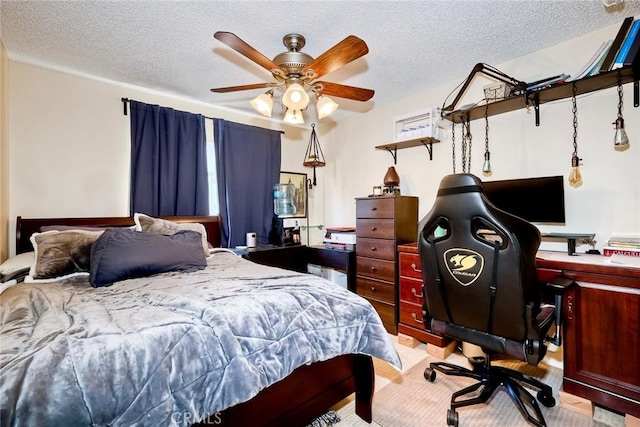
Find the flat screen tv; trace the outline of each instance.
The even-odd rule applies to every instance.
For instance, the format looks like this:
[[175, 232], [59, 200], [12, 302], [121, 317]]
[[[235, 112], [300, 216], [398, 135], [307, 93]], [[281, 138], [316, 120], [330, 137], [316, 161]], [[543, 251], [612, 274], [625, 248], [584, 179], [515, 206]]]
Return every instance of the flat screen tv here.
[[562, 176], [542, 177], [483, 182], [484, 193], [491, 203], [500, 209], [534, 223], [554, 223], [561, 224], [565, 223], [564, 189]]

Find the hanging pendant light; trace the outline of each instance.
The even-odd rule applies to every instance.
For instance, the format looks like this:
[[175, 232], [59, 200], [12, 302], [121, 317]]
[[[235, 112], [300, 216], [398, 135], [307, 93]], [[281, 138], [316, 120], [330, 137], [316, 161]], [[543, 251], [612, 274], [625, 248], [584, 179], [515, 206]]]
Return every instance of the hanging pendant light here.
[[569, 184], [573, 187], [580, 187], [583, 183], [582, 176], [579, 168], [581, 159], [578, 156], [577, 132], [577, 128], [578, 124], [577, 119], [577, 107], [576, 98], [577, 88], [574, 82], [573, 87], [572, 103], [573, 123], [573, 145], [574, 149], [571, 160], [571, 170], [568, 178]]
[[312, 183], [314, 186], [317, 185], [316, 173], [316, 167], [323, 167], [326, 165], [323, 153], [319, 142], [317, 136], [315, 129], [315, 124], [311, 124], [312, 130], [308, 146], [306, 150], [305, 157], [303, 162], [303, 166], [313, 168], [313, 179]]
[[625, 130], [624, 123], [624, 119], [622, 114], [623, 106], [623, 89], [620, 83], [620, 75], [618, 72], [618, 84], [617, 88], [618, 94], [618, 108], [617, 117], [613, 124], [615, 126], [614, 143], [614, 149], [617, 151], [623, 151], [627, 150], [630, 146], [628, 136]]
[[488, 102], [485, 111], [485, 145], [484, 160], [482, 170], [484, 176], [491, 176], [492, 172], [490, 162], [489, 139], [488, 135], [489, 135], [488, 109]]

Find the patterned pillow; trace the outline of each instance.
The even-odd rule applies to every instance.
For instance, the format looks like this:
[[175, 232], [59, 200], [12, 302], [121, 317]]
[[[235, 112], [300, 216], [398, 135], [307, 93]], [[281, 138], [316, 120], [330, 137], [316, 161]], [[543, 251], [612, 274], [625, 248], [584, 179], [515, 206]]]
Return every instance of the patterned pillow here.
[[91, 250], [92, 244], [104, 231], [71, 230], [67, 231], [51, 231], [40, 233], [35, 233], [30, 237], [35, 253], [35, 258], [25, 282], [33, 282], [44, 283], [58, 281], [78, 276], [88, 276]]
[[27, 253], [22, 253], [9, 258], [0, 265], [0, 276], [5, 276], [26, 268], [28, 268], [33, 264], [35, 257], [35, 252], [25, 252]]
[[206, 230], [203, 224], [197, 223], [179, 223], [163, 219], [151, 217], [141, 213], [134, 213], [134, 219], [136, 226], [136, 231], [140, 231], [155, 234], [172, 235], [180, 231], [186, 230], [195, 231], [201, 234], [202, 238], [202, 244], [205, 256], [209, 256], [209, 248]]

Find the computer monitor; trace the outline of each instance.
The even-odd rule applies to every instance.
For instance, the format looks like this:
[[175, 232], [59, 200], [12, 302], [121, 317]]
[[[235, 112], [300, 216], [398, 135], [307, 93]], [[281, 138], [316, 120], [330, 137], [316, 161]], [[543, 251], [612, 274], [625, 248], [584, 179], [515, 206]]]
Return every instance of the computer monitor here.
[[564, 188], [562, 176], [551, 176], [531, 178], [482, 182], [485, 195], [491, 203], [500, 209], [534, 223], [551, 224], [565, 224]]

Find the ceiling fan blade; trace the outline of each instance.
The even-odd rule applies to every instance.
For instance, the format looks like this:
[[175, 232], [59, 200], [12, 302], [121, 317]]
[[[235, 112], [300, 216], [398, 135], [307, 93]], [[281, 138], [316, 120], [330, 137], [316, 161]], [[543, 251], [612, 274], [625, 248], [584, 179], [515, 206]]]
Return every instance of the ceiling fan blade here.
[[264, 88], [272, 87], [274, 84], [266, 83], [260, 83], [254, 84], [235, 86], [218, 88], [212, 88], [211, 91], [217, 93], [226, 93], [236, 91], [248, 90]]
[[374, 90], [367, 89], [340, 84], [320, 81], [313, 84], [318, 89], [321, 94], [325, 95], [351, 99], [359, 101], [367, 101], [374, 96]]
[[301, 74], [310, 79], [315, 79], [343, 66], [352, 61], [368, 53], [368, 47], [364, 41], [356, 36], [350, 35], [340, 42], [319, 56], [301, 70]]
[[277, 74], [286, 74], [286, 71], [277, 66], [274, 62], [238, 37], [234, 33], [219, 31], [214, 34], [215, 38], [259, 65], [271, 72], [274, 73], [274, 69]]

